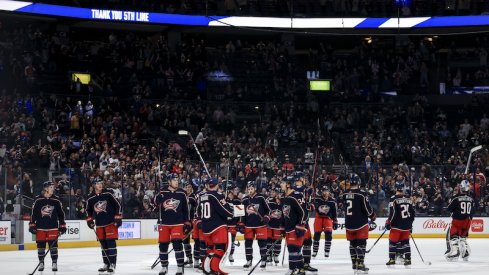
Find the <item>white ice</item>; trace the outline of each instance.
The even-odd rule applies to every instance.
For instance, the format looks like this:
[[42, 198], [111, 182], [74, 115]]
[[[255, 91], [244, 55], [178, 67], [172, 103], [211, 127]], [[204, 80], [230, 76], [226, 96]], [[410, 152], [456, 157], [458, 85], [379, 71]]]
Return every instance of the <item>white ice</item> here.
[[[439, 274], [467, 274], [476, 275], [488, 274], [489, 262], [488, 254], [489, 246], [489, 239], [468, 239], [472, 250], [472, 254], [468, 262], [447, 262], [443, 257], [446, 247], [444, 239], [425, 239], [417, 238], [416, 242], [425, 262], [431, 261], [432, 265], [423, 264], [417, 251], [411, 241], [413, 263], [411, 269], [406, 269], [400, 265], [391, 270], [385, 266], [388, 256], [388, 239], [382, 239], [378, 243], [366, 257], [366, 264], [370, 269], [369, 274], [419, 274], [423, 273], [432, 275]], [[98, 274], [97, 269], [102, 266], [101, 253], [100, 248], [79, 248], [75, 249], [59, 249], [58, 275], [75, 275]], [[116, 274], [158, 274], [159, 266], [153, 270], [149, 269], [159, 253], [157, 244], [141, 246], [119, 246]], [[311, 265], [319, 269], [319, 274], [353, 274], [349, 258], [348, 246], [346, 240], [334, 240], [330, 259], [325, 259], [322, 252], [324, 240], [322, 240], [318, 256], [312, 260]], [[37, 250], [0, 252], [0, 274], [19, 274], [24, 275], [32, 272], [37, 263]], [[236, 248], [234, 265], [227, 264], [227, 268], [230, 273], [238, 275], [249, 274], [241, 268], [245, 262], [244, 249], [244, 241], [241, 241], [241, 246]], [[266, 271], [261, 271], [258, 267], [253, 274], [264, 274], [268, 273], [283, 274], [287, 271], [287, 253], [285, 259], [285, 266], [267, 266]], [[169, 275], [175, 274], [176, 270], [174, 254], [170, 253]], [[51, 264], [50, 257], [45, 262], [47, 267], [42, 274], [48, 275], [53, 274], [50, 268]], [[253, 264], [257, 263], [259, 258], [259, 250], [255, 243]], [[190, 269], [186, 269], [184, 274], [202, 274]], [[367, 248], [371, 247], [376, 239], [369, 239]]]

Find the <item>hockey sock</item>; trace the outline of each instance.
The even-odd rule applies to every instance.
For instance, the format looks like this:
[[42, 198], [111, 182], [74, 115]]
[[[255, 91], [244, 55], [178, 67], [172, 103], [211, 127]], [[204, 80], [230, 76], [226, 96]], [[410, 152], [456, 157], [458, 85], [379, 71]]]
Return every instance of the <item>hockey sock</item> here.
[[318, 252], [319, 248], [319, 244], [321, 236], [321, 233], [323, 232], [315, 232], [313, 238], [313, 250], [316, 254]]
[[[274, 256], [276, 256], [280, 255], [281, 250], [281, 246], [282, 242], [281, 241], [277, 241], [274, 245], [273, 250], [274, 248], [273, 252]], [[276, 241], [275, 239], [274, 241]]]
[[44, 260], [44, 256], [45, 252], [46, 242], [42, 241], [38, 242], [37, 241], [38, 258], [40, 262], [43, 262]]
[[270, 236], [267, 240], [266, 249], [267, 251], [271, 251], [271, 249], [273, 242], [273, 240]]
[[114, 239], [108, 239], [107, 241], [106, 239], [107, 249], [107, 255], [111, 264], [116, 265], [117, 259], [117, 255], [116, 240]]
[[308, 239], [305, 239], [303, 244], [303, 248], [302, 255], [303, 253], [304, 262], [305, 264], [309, 264], [311, 260], [311, 255], [312, 239], [310, 238], [306, 238]]
[[402, 253], [402, 249], [398, 248], [398, 242], [394, 242], [389, 240], [389, 259], [395, 259], [396, 255], [397, 252]]
[[356, 240], [352, 240], [351, 239], [349, 248], [350, 252], [351, 260], [353, 264], [356, 264], [357, 256], [355, 247], [356, 243]]
[[230, 255], [233, 255], [235, 250], [235, 245], [236, 235], [234, 234], [231, 235], [232, 242], [231, 246]]
[[168, 266], [168, 251], [169, 243], [165, 242], [159, 244], [160, 253], [159, 255], [162, 267], [163, 266]]
[[253, 244], [253, 240], [251, 239], [245, 239], [245, 248], [246, 260], [249, 261], [253, 259], [253, 250], [252, 246]]
[[104, 264], [109, 265], [110, 265], [110, 261], [108, 257], [108, 247], [107, 240], [100, 240], [102, 251], [102, 255]]
[[258, 243], [260, 250], [260, 255], [262, 260], [266, 262], [268, 242], [267, 239], [258, 239]]
[[325, 231], [325, 249], [324, 247], [325, 252], [329, 253], [331, 248], [332, 240], [332, 231]]
[[183, 266], [184, 262], [184, 257], [183, 244], [181, 239], [173, 239], [172, 241], [172, 245], [174, 249], [176, 261], [178, 266]]
[[184, 249], [185, 253], [185, 256], [190, 259], [192, 258], [192, 248], [190, 244], [190, 236], [189, 236], [183, 240]]
[[199, 260], [200, 258], [200, 241], [197, 237], [195, 240], [194, 238], [194, 260]]
[[405, 259], [410, 260], [411, 258], [411, 249], [410, 245], [409, 240], [404, 240], [400, 242], [401, 244], [401, 249], [400, 253], [404, 255]]
[[210, 265], [211, 266], [211, 270], [216, 272], [219, 274], [223, 273], [222, 272], [220, 268], [220, 264], [221, 260], [225, 253], [226, 245], [224, 244], [216, 244], [215, 247], [214, 251], [214, 255], [212, 257]]
[[289, 258], [289, 269], [292, 270], [299, 268], [302, 268], [304, 265], [302, 254], [300, 252], [300, 247], [295, 245], [289, 244], [287, 246], [289, 253], [288, 260]]
[[356, 243], [357, 245], [355, 249], [357, 254], [358, 261], [359, 263], [363, 263], [365, 258], [366, 242], [366, 240], [364, 239], [360, 240], [357, 240]]
[[206, 256], [207, 252], [207, 248], [206, 244], [204, 240], [200, 239], [200, 254], [201, 262], [204, 263]]
[[51, 258], [53, 263], [56, 263], [58, 258], [58, 242], [56, 241], [52, 241], [52, 243], [49, 249], [50, 249]]

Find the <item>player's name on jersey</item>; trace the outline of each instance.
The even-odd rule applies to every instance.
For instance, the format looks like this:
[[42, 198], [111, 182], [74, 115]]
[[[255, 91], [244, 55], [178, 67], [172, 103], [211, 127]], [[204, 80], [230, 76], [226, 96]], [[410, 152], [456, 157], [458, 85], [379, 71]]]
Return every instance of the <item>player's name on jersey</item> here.
[[114, 20], [124, 21], [143, 22], [149, 22], [149, 13], [145, 12], [122, 11], [113, 10], [109, 10], [91, 9], [93, 19]]
[[407, 204], [411, 203], [411, 199], [409, 198], [397, 198], [395, 201], [399, 204]]
[[470, 201], [470, 202], [474, 200], [470, 197], [468, 196], [461, 196], [457, 198], [459, 201]]

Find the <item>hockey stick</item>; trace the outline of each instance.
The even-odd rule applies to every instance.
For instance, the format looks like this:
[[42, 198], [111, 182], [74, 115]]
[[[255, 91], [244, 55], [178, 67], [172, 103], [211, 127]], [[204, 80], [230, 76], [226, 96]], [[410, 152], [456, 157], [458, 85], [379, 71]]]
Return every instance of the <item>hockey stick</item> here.
[[[151, 266], [151, 269], [154, 269], [161, 261], [159, 257], [159, 254], [157, 258], [155, 261]], [[187, 234], [184, 239], [185, 239], [190, 236], [191, 232], [187, 233]], [[171, 250], [167, 252], [167, 254], [171, 253], [174, 249], [173, 246]]]
[[[42, 257], [44, 259], [49, 253], [51, 249], [50, 248], [55, 245], [55, 244], [58, 240], [59, 237], [59, 233], [56, 239], [52, 241], [51, 245], [50, 246], [48, 242], [48, 248], [47, 250]], [[34, 275], [35, 273], [38, 269], [42, 262], [40, 260], [38, 264], [35, 268], [32, 272], [33, 273], [27, 273], [30, 275]]]
[[431, 265], [432, 263], [429, 261], [427, 261], [425, 262], [416, 243], [411, 233], [410, 236], [413, 242], [420, 257], [423, 263], [427, 265]]
[[209, 177], [210, 179], [211, 177], [211, 176], [208, 170], [205, 162], [202, 157], [198, 148], [196, 145], [194, 140], [191, 134], [186, 130], [179, 130], [178, 133], [179, 135], [184, 136], [188, 136], [190, 139], [194, 148], [196, 151], [203, 165], [206, 172]]
[[284, 262], [286, 249], [287, 244], [285, 240], [285, 242], [283, 251], [282, 264], [282, 268], [284, 266]]
[[386, 228], [383, 232], [378, 238], [375, 242], [370, 249], [366, 250], [365, 253], [369, 253], [375, 246], [383, 236], [386, 232], [387, 230]]
[[465, 173], [466, 174], [468, 173], [469, 167], [471, 160], [472, 154], [481, 149], [482, 149], [482, 145], [477, 145], [479, 146], [476, 146], [472, 148], [471, 148], [468, 159], [466, 166]]
[[[273, 251], [274, 247], [278, 242], [279, 241], [281, 241], [281, 239], [277, 239], [267, 251], [265, 255], [266, 257]], [[262, 261], [263, 259], [263, 257], [260, 257], [260, 259], [251, 270], [248, 274], [249, 275], [251, 275], [253, 272]]]

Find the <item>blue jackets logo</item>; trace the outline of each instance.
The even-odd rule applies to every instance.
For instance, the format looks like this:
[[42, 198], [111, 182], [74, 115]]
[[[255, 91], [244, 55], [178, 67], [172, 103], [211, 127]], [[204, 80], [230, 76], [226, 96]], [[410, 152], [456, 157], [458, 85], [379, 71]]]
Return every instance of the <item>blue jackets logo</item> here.
[[180, 201], [172, 198], [167, 200], [162, 204], [165, 210], [165, 211], [172, 210], [176, 212], [177, 212], [177, 209], [180, 203]]
[[259, 209], [260, 205], [258, 204], [252, 204], [248, 205], [246, 209], [246, 213], [249, 215], [255, 214], [259, 214]]
[[270, 217], [273, 219], [281, 219], [282, 215], [282, 211], [277, 209], [275, 211], [274, 209], [271, 213]]
[[319, 213], [323, 214], [327, 214], [329, 212], [330, 208], [329, 206], [325, 205], [320, 205], [318, 209]]
[[284, 217], [290, 218], [288, 217], [290, 217], [290, 213], [291, 207], [288, 205], [284, 205], [283, 208], [283, 213]]
[[102, 212], [106, 212], [107, 205], [107, 201], [103, 200], [105, 201], [99, 201], [95, 203], [94, 208], [95, 212], [98, 213]]
[[42, 217], [46, 216], [51, 217], [52, 214], [54, 209], [54, 206], [48, 205], [46, 205], [42, 207], [41, 212]]

